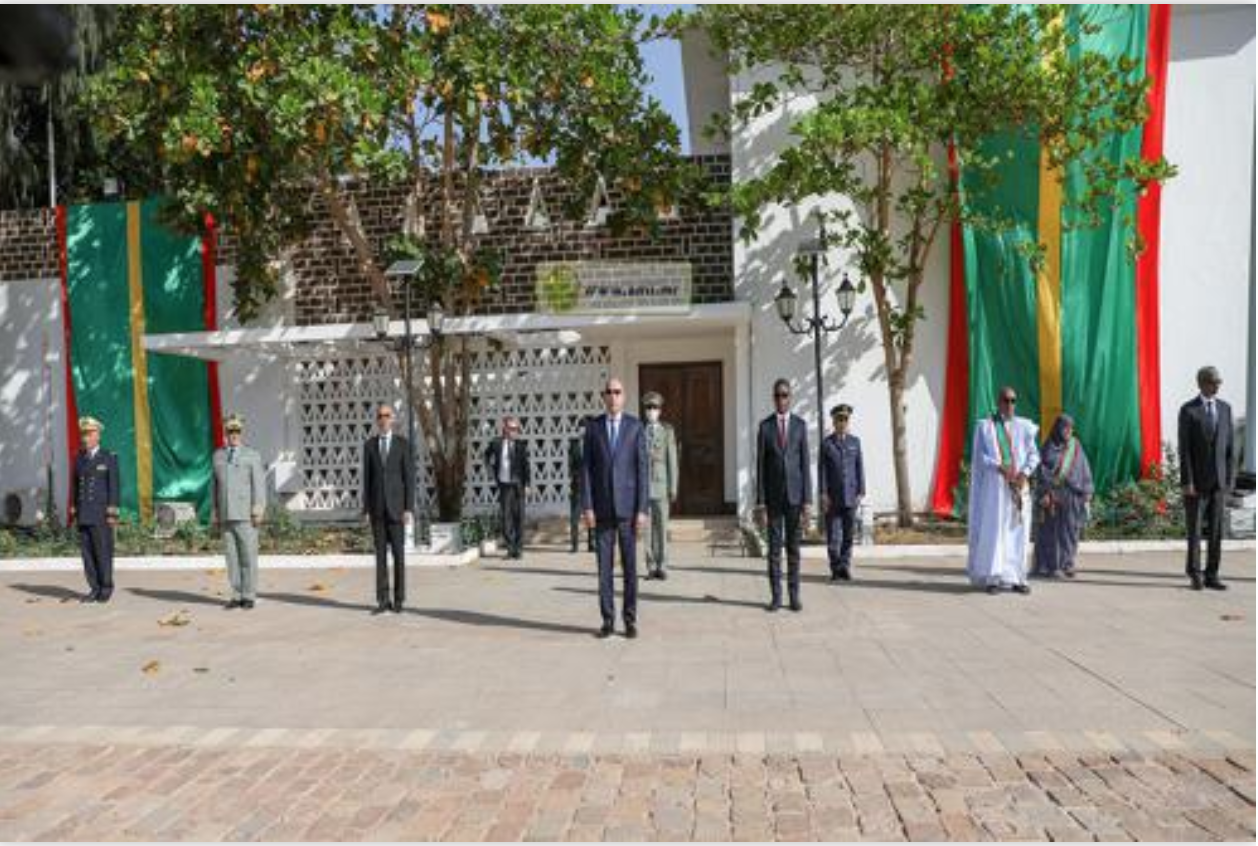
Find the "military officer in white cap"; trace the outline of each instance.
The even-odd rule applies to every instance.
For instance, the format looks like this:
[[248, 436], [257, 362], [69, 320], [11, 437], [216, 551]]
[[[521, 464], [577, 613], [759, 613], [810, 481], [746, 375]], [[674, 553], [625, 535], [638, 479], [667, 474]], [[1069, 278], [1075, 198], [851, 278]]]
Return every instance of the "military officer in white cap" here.
[[649, 391], [643, 397], [646, 424], [645, 429], [649, 462], [649, 505], [650, 541], [647, 552], [647, 579], [667, 579], [668, 534], [671, 503], [676, 500], [678, 493], [678, 447], [673, 427], [660, 419], [664, 398], [657, 392]]
[[81, 601], [107, 603], [114, 589], [113, 574], [114, 529], [118, 521], [120, 482], [117, 455], [100, 447], [101, 423], [92, 416], [84, 416], [79, 421], [82, 445], [78, 454], [71, 480], [71, 495], [70, 518], [78, 526], [80, 546], [89, 592]]
[[215, 451], [213, 458], [212, 520], [222, 534], [232, 595], [225, 607], [251, 609], [256, 603], [258, 560], [258, 529], [264, 516], [266, 501], [265, 474], [259, 453], [243, 444], [244, 419], [234, 413], [223, 421], [227, 445]]

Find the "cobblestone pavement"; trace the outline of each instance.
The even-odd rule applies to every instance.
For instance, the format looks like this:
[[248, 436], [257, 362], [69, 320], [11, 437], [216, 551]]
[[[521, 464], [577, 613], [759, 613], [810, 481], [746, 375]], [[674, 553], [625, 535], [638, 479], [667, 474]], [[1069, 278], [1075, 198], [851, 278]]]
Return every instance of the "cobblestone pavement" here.
[[490, 560], [462, 570], [412, 570], [408, 613], [372, 618], [370, 570], [264, 571], [259, 606], [252, 611], [222, 611], [222, 571], [120, 572], [114, 601], [106, 606], [79, 605], [74, 573], [0, 573], [0, 839], [787, 839], [1254, 839], [1254, 564], [1252, 552], [1226, 556], [1227, 594], [1186, 591], [1179, 555], [1094, 556], [1074, 582], [1038, 584], [1030, 597], [989, 597], [964, 585], [960, 560], [858, 562], [855, 582], [830, 586], [819, 562], [805, 562], [804, 612], [765, 614], [762, 564], [680, 547], [671, 579], [640, 587], [642, 638], [598, 641], [595, 579], [587, 557], [530, 551], [522, 564]]
[[0, 837], [9, 840], [43, 839], [274, 840], [901, 840], [1252, 840], [1255, 836], [1253, 754], [1222, 757], [1076, 753], [837, 757], [821, 754], [749, 756], [491, 755], [363, 750], [94, 746], [0, 745]]

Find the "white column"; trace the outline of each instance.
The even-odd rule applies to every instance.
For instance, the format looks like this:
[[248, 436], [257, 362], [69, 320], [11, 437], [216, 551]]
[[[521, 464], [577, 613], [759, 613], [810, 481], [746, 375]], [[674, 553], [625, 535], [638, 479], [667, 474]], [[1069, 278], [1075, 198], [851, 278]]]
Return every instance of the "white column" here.
[[753, 428], [751, 385], [751, 337], [749, 321], [736, 325], [734, 342], [735, 354], [735, 437], [737, 476], [737, 509], [739, 516], [749, 518], [754, 507], [752, 434]]

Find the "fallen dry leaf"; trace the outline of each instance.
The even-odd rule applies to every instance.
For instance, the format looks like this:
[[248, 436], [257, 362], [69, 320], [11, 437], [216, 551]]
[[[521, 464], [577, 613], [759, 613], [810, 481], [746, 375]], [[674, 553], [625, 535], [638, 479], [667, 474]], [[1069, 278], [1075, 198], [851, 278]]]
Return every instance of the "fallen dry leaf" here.
[[23, 630], [23, 634], [26, 636], [37, 636], [42, 634], [42, 630], [36, 627], [28, 627]]
[[38, 597], [29, 597], [25, 599], [25, 604], [35, 604], [41, 601]]
[[191, 621], [186, 609], [181, 609], [164, 617], [159, 618], [157, 622], [159, 626], [168, 627], [182, 627], [188, 625]]
[[154, 675], [159, 671], [161, 666], [160, 661], [154, 659], [149, 661], [141, 667], [143, 673], [150, 675]]
[[192, 672], [199, 673], [208, 673], [210, 668], [206, 667], [194, 667]]
[[1240, 621], [1245, 619], [1243, 615], [1239, 614], [1224, 614], [1220, 616], [1220, 620], [1227, 621]]
[[327, 586], [320, 582], [316, 582], [309, 586], [308, 590], [314, 592], [324, 592], [328, 590]]

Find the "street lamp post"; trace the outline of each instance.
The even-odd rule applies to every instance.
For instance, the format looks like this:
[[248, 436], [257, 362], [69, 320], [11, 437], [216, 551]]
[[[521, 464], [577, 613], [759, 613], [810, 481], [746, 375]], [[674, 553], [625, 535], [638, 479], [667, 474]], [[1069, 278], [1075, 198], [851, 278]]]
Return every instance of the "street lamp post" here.
[[[412, 286], [413, 278], [422, 267], [422, 260], [401, 260], [393, 263], [385, 272], [385, 277], [402, 279], [403, 289], [403, 334], [393, 349], [403, 353], [403, 376], [406, 390], [408, 438], [411, 450], [412, 478], [418, 480], [416, 462], [417, 452], [412, 351], [416, 349], [423, 351], [432, 346], [440, 338], [444, 320], [444, 311], [439, 301], [432, 301], [428, 307], [427, 318], [429, 333], [421, 340], [416, 339], [411, 326]], [[387, 343], [389, 336], [389, 315], [382, 307], [377, 307], [373, 317], [373, 326], [377, 339]]]
[[[854, 307], [856, 290], [845, 272], [836, 295], [842, 318], [836, 323], [822, 312], [819, 276], [821, 259], [826, 249], [826, 232], [823, 224], [818, 239], [801, 243], [798, 255], [808, 259], [813, 307], [811, 316], [796, 318], [798, 299], [785, 280], [774, 300], [779, 317], [790, 333], [800, 335], [812, 334], [814, 356], [818, 431], [817, 461], [819, 481], [821, 471], [822, 451], [826, 434], [824, 405], [825, 401], [822, 360], [822, 342], [824, 335], [841, 330], [847, 324]], [[824, 531], [824, 515], [818, 502], [817, 517], [820, 530]]]

